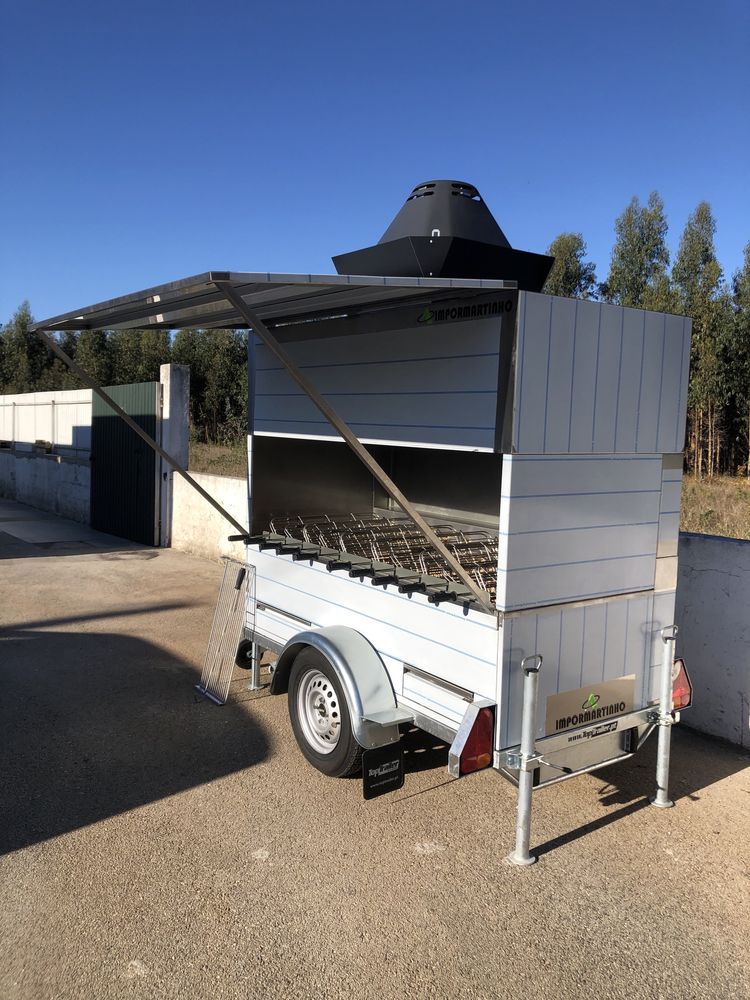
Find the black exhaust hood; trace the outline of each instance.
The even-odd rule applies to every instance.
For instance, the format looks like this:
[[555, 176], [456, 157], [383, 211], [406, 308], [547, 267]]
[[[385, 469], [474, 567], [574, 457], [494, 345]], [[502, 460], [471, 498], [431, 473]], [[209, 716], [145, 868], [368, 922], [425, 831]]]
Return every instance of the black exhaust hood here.
[[438, 180], [423, 183], [415, 187], [377, 245], [335, 256], [333, 262], [339, 274], [405, 277], [491, 278], [517, 281], [519, 289], [540, 292], [554, 261], [553, 257], [513, 249], [474, 186], [458, 181]]

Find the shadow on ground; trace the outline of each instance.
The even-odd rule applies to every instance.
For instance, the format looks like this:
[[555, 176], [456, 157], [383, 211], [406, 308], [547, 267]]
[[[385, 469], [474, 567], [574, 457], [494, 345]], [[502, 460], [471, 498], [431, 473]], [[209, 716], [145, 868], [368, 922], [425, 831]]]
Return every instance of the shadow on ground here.
[[119, 537], [97, 531], [88, 526], [45, 511], [40, 511], [18, 502], [0, 498], [0, 559], [47, 558], [51, 556], [94, 555], [114, 559], [150, 559], [158, 557], [158, 549], [149, 548]]
[[414, 727], [409, 727], [402, 731], [401, 741], [404, 749], [404, 768], [406, 774], [440, 768], [447, 769], [449, 748], [443, 741], [425, 732]]
[[268, 740], [263, 730], [238, 706], [216, 707], [192, 690], [199, 677], [196, 668], [146, 640], [122, 634], [36, 631], [31, 623], [0, 635], [0, 728], [3, 757], [0, 786], [0, 853], [16, 850], [254, 765], [268, 756]]
[[[739, 747], [701, 734], [678, 725], [672, 731], [669, 789], [669, 797], [677, 806], [682, 799], [699, 800], [704, 789], [746, 768], [750, 763], [750, 755]], [[599, 802], [606, 807], [617, 807], [596, 819], [535, 848], [534, 854], [542, 855], [609, 825], [650, 805], [649, 797], [655, 792], [657, 734], [654, 733], [635, 757], [593, 773], [604, 782], [599, 792]]]
[[102, 558], [121, 559], [152, 559], [158, 557], [159, 550], [140, 547], [122, 540], [114, 539], [107, 541], [108, 536], [102, 535], [103, 541], [92, 542], [85, 539], [65, 539], [37, 542], [28, 542], [0, 529], [0, 559], [47, 558], [54, 556], [96, 555]]

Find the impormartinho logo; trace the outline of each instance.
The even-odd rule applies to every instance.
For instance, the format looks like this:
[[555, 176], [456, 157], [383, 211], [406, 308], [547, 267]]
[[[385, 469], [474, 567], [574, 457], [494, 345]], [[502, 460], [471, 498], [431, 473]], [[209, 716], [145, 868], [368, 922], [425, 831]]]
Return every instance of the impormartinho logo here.
[[592, 692], [584, 702], [581, 706], [583, 710], [591, 709], [596, 707], [600, 699], [599, 695]]
[[514, 303], [512, 299], [504, 299], [488, 302], [449, 306], [432, 309], [426, 305], [417, 319], [418, 324], [429, 324], [468, 319], [483, 318], [500, 315], [512, 312]]

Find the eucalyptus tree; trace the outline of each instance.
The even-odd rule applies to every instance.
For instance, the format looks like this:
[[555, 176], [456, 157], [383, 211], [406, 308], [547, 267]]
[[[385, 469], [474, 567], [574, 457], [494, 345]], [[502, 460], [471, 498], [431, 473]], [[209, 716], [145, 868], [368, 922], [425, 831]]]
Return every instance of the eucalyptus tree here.
[[669, 252], [665, 241], [668, 227], [663, 202], [657, 192], [652, 191], [644, 207], [635, 195], [615, 223], [616, 240], [613, 248], [608, 276], [600, 287], [600, 293], [606, 301], [633, 307], [645, 307], [649, 297], [659, 288], [664, 296], [669, 264]]
[[716, 255], [714, 243], [716, 224], [709, 204], [703, 200], [689, 217], [682, 235], [672, 272], [672, 278], [679, 300], [680, 310], [693, 320], [690, 387], [688, 399], [690, 422], [690, 451], [695, 473], [700, 477], [705, 472], [712, 475], [719, 470], [724, 446], [722, 421], [723, 409], [728, 399], [728, 391], [726, 339], [730, 332], [732, 321], [730, 298], [723, 288], [722, 270]]
[[595, 263], [585, 260], [587, 249], [581, 233], [563, 232], [549, 246], [548, 253], [554, 257], [555, 261], [545, 284], [543, 291], [549, 294], [567, 297], [589, 299], [594, 295], [596, 288]]

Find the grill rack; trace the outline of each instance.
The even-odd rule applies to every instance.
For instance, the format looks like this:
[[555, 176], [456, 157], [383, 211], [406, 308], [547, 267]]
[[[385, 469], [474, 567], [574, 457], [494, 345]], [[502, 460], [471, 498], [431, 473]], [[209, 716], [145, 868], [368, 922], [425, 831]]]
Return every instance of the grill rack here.
[[[374, 585], [396, 585], [401, 593], [423, 592], [431, 603], [452, 601], [468, 605], [477, 603], [471, 591], [456, 579], [448, 565], [408, 520], [374, 513], [351, 513], [342, 515], [287, 513], [270, 518], [268, 530], [248, 538], [248, 544], [290, 555], [296, 560], [308, 559], [323, 562], [330, 571], [348, 571], [350, 576], [362, 579], [369, 577]], [[431, 525], [445, 545], [470, 574], [479, 588], [487, 593], [491, 601], [495, 602], [498, 555], [498, 536], [481, 529], [463, 529], [449, 523]]]

